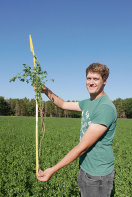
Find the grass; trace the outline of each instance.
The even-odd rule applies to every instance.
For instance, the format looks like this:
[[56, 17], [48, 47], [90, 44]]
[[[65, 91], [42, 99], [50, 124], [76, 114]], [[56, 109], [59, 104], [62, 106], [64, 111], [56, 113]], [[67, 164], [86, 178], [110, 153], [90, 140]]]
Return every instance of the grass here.
[[[37, 181], [35, 173], [35, 127], [35, 117], [0, 117], [0, 175], [0, 196], [14, 197], [16, 196], [20, 197], [22, 196], [26, 197], [30, 196], [39, 197], [45, 196], [50, 197], [50, 196], [79, 197], [79, 189], [77, 184], [78, 168], [78, 159], [69, 165], [57, 172], [51, 179], [48, 183], [42, 183]], [[54, 165], [70, 150], [79, 142], [80, 125], [81, 119], [59, 118], [46, 118], [45, 122], [46, 126], [46, 134], [42, 144], [42, 151], [40, 159], [40, 168], [44, 169]], [[115, 185], [113, 193], [114, 197], [130, 197], [132, 192], [131, 190], [132, 186], [132, 178], [131, 174], [132, 170], [132, 159], [131, 155], [132, 151], [131, 149], [132, 139], [132, 120], [124, 119], [118, 119], [116, 133], [114, 138], [113, 147], [115, 158], [115, 171], [116, 169]]]

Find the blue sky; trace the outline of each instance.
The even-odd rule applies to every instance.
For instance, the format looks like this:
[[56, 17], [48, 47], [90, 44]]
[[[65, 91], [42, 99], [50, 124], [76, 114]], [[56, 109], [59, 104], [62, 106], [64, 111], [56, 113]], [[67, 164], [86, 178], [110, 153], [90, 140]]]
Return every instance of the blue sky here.
[[[110, 75], [105, 90], [109, 97], [113, 100], [119, 97], [123, 99], [132, 97], [132, 11], [132, 0], [91, 0], [37, 0], [25, 0], [21, 1], [15, 0], [7, 0], [1, 1], [0, 12], [0, 92], [0, 96], [4, 96], [6, 98], [22, 98], [26, 97], [30, 99], [35, 97], [31, 86], [21, 82], [9, 83], [9, 79], [11, 78], [23, 69], [22, 63], [26, 63], [28, 65], [33, 66], [33, 61], [29, 43], [29, 34], [31, 34], [33, 42], [35, 53], [39, 60], [43, 70], [46, 69], [48, 73], [48, 78], [55, 78], [55, 83], [49, 82], [46, 84], [52, 91], [65, 100], [81, 100], [89, 97], [85, 84], [85, 71], [87, 66], [94, 62], [100, 62], [106, 64], [110, 69]], [[44, 100], [48, 99], [44, 96], [42, 96]]]

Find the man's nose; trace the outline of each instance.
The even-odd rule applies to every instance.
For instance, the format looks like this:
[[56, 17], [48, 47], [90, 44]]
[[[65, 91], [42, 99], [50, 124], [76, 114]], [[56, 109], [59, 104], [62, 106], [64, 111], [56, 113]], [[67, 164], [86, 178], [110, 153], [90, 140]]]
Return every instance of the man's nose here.
[[92, 79], [90, 79], [89, 83], [92, 84], [94, 84], [94, 80]]

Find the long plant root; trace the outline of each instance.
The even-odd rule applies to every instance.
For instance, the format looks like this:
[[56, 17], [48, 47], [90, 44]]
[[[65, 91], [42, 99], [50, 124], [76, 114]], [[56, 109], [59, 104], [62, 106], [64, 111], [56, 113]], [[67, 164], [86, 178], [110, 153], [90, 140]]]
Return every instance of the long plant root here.
[[39, 146], [39, 158], [41, 154], [42, 142], [42, 141], [45, 135], [45, 125], [44, 118], [43, 109], [43, 105], [42, 103], [39, 109], [41, 118], [41, 134]]

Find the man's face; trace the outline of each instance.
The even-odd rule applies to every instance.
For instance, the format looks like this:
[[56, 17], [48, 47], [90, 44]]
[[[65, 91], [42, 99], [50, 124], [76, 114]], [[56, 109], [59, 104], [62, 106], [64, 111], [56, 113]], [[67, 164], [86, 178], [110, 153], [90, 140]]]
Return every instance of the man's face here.
[[106, 79], [105, 81], [103, 80], [101, 75], [98, 73], [94, 73], [90, 72], [87, 74], [86, 81], [86, 86], [88, 90], [89, 94], [93, 94], [96, 95], [100, 94], [103, 90], [105, 83], [106, 85]]

